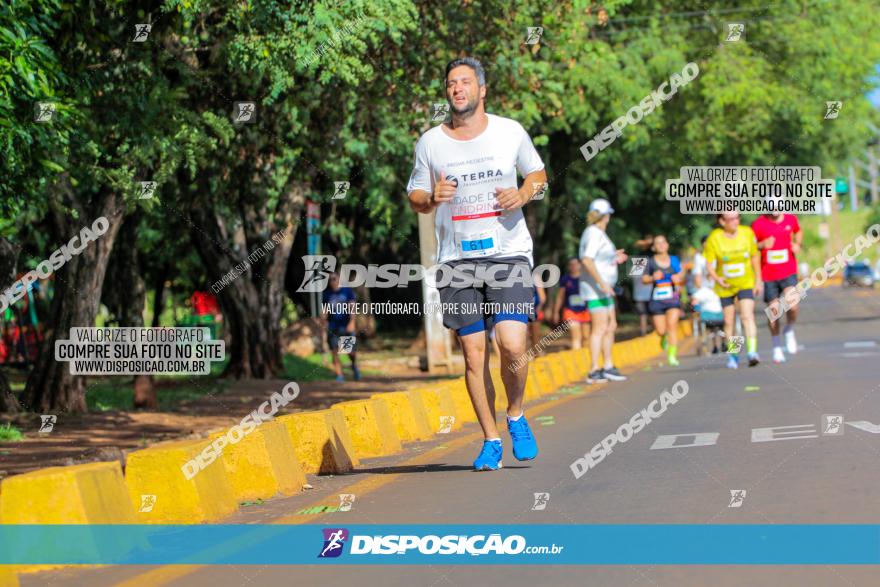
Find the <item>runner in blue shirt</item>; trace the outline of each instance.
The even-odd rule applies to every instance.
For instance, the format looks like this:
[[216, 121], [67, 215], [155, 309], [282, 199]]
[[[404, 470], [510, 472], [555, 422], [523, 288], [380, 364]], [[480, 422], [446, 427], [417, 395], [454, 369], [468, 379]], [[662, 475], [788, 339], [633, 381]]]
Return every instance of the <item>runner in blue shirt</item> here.
[[589, 346], [590, 328], [590, 314], [586, 306], [586, 302], [580, 295], [580, 280], [581, 266], [579, 260], [575, 257], [568, 260], [568, 273], [560, 278], [554, 310], [553, 323], [558, 324], [564, 321], [568, 321], [572, 337], [572, 349], [578, 349]]
[[661, 336], [661, 344], [666, 352], [669, 365], [674, 366], [680, 365], [677, 359], [677, 326], [680, 318], [681, 306], [679, 287], [684, 281], [685, 276], [678, 256], [669, 255], [669, 243], [664, 235], [658, 235], [653, 238], [651, 250], [655, 253], [648, 261], [647, 268], [643, 277], [643, 282], [652, 285], [651, 297], [648, 308], [656, 330]]
[[322, 301], [322, 318], [327, 328], [327, 340], [332, 356], [337, 381], [344, 381], [341, 361], [339, 357], [340, 352], [349, 354], [355, 382], [360, 380], [360, 372], [356, 363], [355, 317], [353, 310], [353, 304], [356, 298], [354, 292], [351, 288], [339, 286], [339, 275], [334, 272], [329, 277], [328, 289], [323, 292]]

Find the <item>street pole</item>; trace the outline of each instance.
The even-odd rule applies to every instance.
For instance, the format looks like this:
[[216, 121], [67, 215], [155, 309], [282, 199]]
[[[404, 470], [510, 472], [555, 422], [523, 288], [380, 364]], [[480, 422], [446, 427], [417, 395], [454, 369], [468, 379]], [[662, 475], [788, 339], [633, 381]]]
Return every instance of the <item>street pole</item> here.
[[868, 164], [868, 169], [870, 177], [870, 192], [871, 204], [875, 206], [880, 202], [880, 194], [878, 194], [878, 163], [873, 146], [867, 148]]
[[828, 254], [828, 258], [834, 257], [834, 251], [839, 251], [837, 244], [837, 237], [839, 234], [838, 207], [838, 194], [835, 192], [832, 198], [831, 205], [831, 220], [829, 228], [829, 237], [828, 241], [830, 249]]
[[[424, 309], [423, 317], [425, 332], [428, 373], [452, 373], [452, 358], [451, 341], [449, 330], [444, 327], [442, 321], [442, 314], [439, 310], [440, 302], [439, 290], [428, 283], [428, 279], [423, 279], [422, 286]], [[437, 246], [435, 234], [435, 211], [430, 214], [418, 214], [420, 262], [426, 269], [435, 265], [437, 261]]]
[[851, 211], [856, 212], [858, 208], [858, 195], [856, 183], [857, 179], [855, 169], [853, 165], [849, 165], [849, 186], [851, 206]]

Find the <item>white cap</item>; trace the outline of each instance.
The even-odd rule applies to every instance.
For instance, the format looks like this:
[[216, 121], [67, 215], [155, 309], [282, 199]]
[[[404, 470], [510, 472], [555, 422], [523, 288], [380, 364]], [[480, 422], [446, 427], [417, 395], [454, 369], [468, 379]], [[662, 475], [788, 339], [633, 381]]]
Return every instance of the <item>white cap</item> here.
[[590, 205], [589, 211], [591, 212], [595, 211], [601, 213], [599, 214], [605, 215], [614, 213], [614, 211], [607, 199], [600, 198], [593, 201]]

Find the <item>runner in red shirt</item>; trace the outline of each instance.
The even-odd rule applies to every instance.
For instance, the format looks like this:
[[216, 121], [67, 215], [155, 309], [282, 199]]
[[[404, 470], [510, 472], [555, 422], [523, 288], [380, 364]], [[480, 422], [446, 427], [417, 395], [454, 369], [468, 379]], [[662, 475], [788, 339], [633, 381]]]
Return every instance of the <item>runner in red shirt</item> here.
[[[796, 255], [800, 252], [803, 235], [796, 216], [789, 214], [775, 213], [762, 215], [753, 222], [752, 228], [756, 236], [761, 254], [761, 270], [764, 283], [764, 301], [768, 304], [791, 291], [797, 284], [797, 266]], [[798, 349], [793, 327], [797, 317], [797, 305], [786, 311], [786, 324], [784, 329], [785, 347], [789, 354], [796, 354]], [[780, 336], [780, 320], [770, 320], [769, 325], [773, 342], [773, 362], [778, 363], [786, 362]]]

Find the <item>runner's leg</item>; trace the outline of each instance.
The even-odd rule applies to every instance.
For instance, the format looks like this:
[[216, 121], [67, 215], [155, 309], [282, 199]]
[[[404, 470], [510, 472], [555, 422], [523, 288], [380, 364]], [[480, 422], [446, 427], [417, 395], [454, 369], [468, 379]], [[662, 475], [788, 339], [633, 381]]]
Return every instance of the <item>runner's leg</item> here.
[[743, 331], [746, 338], [747, 354], [749, 361], [749, 366], [754, 366], [758, 364], [759, 358], [757, 351], [757, 328], [754, 313], [755, 300], [746, 298], [739, 300], [740, 308], [740, 316], [743, 326]]
[[[493, 411], [488, 400], [485, 383], [486, 367], [486, 335], [484, 330], [460, 336], [459, 338], [465, 362], [465, 375], [467, 388], [479, 423], [486, 439], [495, 439], [500, 438], [496, 425]], [[494, 396], [491, 403], [494, 405]]]
[[603, 369], [613, 369], [613, 364], [612, 351], [617, 323], [616, 318], [615, 308], [613, 304], [607, 310], [608, 320], [602, 341], [603, 361], [604, 359]]
[[[490, 410], [493, 423], [496, 421], [496, 392], [490, 371], [490, 355], [487, 344], [487, 350], [484, 354], [484, 387], [488, 405]], [[487, 338], [491, 338], [492, 344], [495, 352], [500, 358], [500, 351], [497, 339], [497, 334], [489, 337], [487, 333]]]
[[672, 308], [665, 311], [665, 319], [667, 331], [667, 339], [668, 343], [667, 356], [668, 362], [673, 366], [678, 365], [677, 355], [678, 339], [677, 329], [680, 316], [680, 308]]
[[[796, 338], [794, 334], [794, 326], [798, 316], [799, 310], [799, 304], [795, 304], [786, 311], [786, 324], [783, 330], [787, 349], [790, 354], [796, 354], [797, 350], [797, 345]], [[784, 290], [784, 296], [791, 296], [794, 294], [795, 287], [789, 287]], [[789, 299], [788, 297], [784, 299]]]
[[340, 358], [338, 352], [336, 348], [331, 348], [332, 361], [335, 374], [336, 374], [337, 379], [343, 377], [342, 370], [342, 366]]
[[514, 320], [504, 320], [496, 324], [496, 332], [501, 353], [501, 377], [504, 384], [508, 401], [507, 416], [517, 417], [523, 413], [522, 407], [524, 391], [528, 370], [528, 362], [517, 369], [512, 368], [526, 352], [527, 324]]
[[580, 349], [582, 346], [582, 323], [577, 322], [572, 320], [569, 326], [571, 334], [572, 344], [572, 349]]
[[654, 329], [660, 337], [666, 335], [666, 322], [664, 314], [655, 314], [651, 316], [654, 328]]
[[605, 311], [592, 312], [592, 330], [590, 338], [590, 351], [592, 359], [592, 366], [591, 373], [601, 369], [601, 365], [600, 360], [605, 333], [608, 326], [609, 318], [609, 312]]

